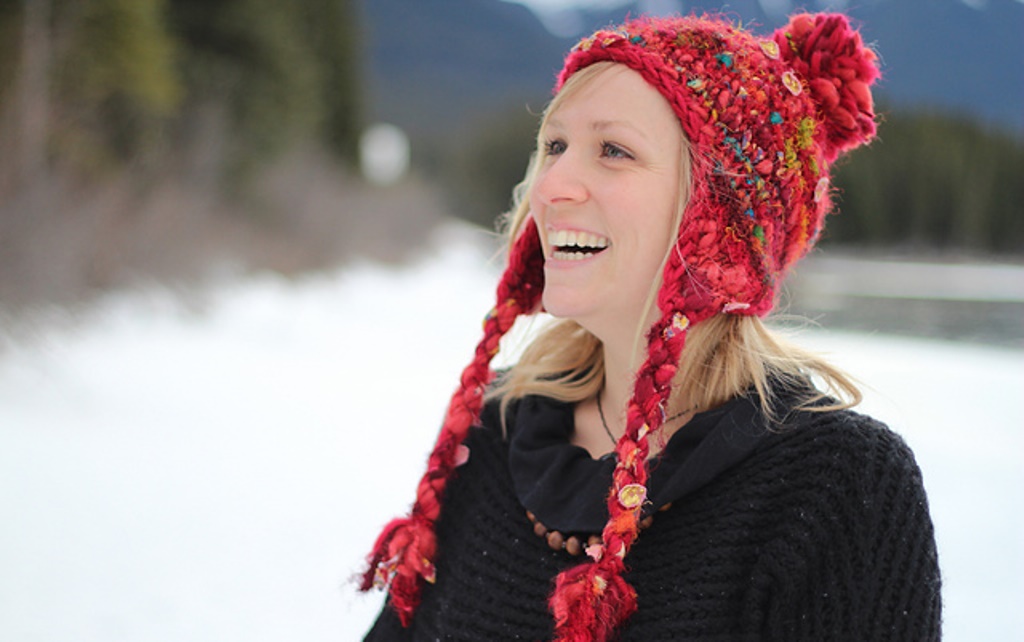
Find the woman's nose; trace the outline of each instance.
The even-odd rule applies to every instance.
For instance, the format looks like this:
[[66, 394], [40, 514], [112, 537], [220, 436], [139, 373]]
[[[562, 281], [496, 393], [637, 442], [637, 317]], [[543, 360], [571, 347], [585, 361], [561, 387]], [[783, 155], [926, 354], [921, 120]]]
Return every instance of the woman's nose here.
[[584, 170], [578, 157], [569, 150], [559, 155], [548, 159], [547, 164], [541, 171], [534, 185], [534, 192], [544, 204], [551, 204], [580, 202], [586, 200], [588, 195]]

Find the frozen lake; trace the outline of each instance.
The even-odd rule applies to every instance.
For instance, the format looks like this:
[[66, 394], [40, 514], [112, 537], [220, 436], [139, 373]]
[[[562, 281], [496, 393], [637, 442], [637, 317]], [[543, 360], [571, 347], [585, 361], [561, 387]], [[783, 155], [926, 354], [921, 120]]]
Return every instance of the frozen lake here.
[[[481, 318], [490, 307], [495, 271], [463, 231], [447, 230], [434, 242], [440, 251], [404, 269], [362, 266], [294, 281], [267, 276], [210, 288], [198, 305], [185, 306], [158, 290], [112, 297], [74, 328], [41, 329], [33, 341], [0, 352], [0, 639], [16, 642], [358, 640], [380, 606], [380, 595], [357, 596], [350, 582], [383, 522], [406, 509], [449, 396], [478, 336]], [[1024, 410], [1024, 350], [865, 334], [808, 330], [800, 338], [858, 376], [868, 388], [864, 410], [886, 421], [910, 442], [922, 466], [936, 524], [945, 584], [945, 639], [951, 642], [1024, 639]]]

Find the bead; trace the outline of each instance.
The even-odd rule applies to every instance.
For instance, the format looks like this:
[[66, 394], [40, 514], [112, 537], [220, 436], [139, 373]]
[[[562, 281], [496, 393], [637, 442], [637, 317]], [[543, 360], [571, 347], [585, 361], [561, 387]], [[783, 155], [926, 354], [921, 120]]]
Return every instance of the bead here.
[[640, 529], [648, 529], [652, 524], [654, 519], [653, 514], [644, 518], [639, 524]]
[[539, 522], [534, 522], [534, 532], [537, 536], [541, 537], [545, 537], [548, 533], [547, 529], [543, 524]]
[[583, 550], [582, 544], [577, 536], [570, 536], [565, 543], [565, 549], [570, 555], [579, 556]]
[[814, 202], [820, 202], [824, 199], [828, 192], [829, 186], [829, 182], [828, 178], [822, 177], [816, 184], [814, 192]]
[[780, 53], [780, 49], [777, 43], [773, 40], [766, 40], [759, 43], [761, 49], [768, 58], [774, 60], [779, 58]]
[[427, 558], [422, 558], [421, 561], [423, 567], [421, 574], [426, 582], [432, 584], [436, 583], [436, 568]]
[[641, 484], [630, 484], [623, 487], [618, 494], [618, 501], [624, 508], [633, 509], [641, 506], [646, 499], [647, 491], [646, 487]]
[[672, 506], [672, 502], [669, 502], [659, 508], [659, 511], [662, 512], [668, 511]]
[[679, 312], [675, 312], [672, 317], [670, 326], [663, 331], [664, 338], [669, 339], [676, 335], [677, 333], [684, 332], [688, 327], [690, 323], [689, 319], [683, 314]]
[[782, 84], [788, 89], [792, 95], [797, 96], [801, 94], [803, 89], [801, 81], [793, 71], [786, 71], [782, 77]]
[[592, 37], [584, 40], [580, 42], [575, 46], [573, 47], [573, 51], [586, 51], [591, 49], [596, 39]]
[[562, 550], [565, 546], [565, 540], [562, 534], [557, 531], [550, 531], [546, 537], [549, 547], [555, 550]]

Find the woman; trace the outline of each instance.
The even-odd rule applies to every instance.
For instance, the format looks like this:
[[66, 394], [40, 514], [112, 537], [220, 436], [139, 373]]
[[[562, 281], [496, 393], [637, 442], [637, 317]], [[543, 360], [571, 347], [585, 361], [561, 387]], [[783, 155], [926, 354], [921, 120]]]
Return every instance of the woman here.
[[[377, 541], [362, 588], [389, 587], [389, 601], [367, 640], [927, 640], [939, 638], [940, 584], [933, 533], [918, 467], [906, 445], [883, 425], [848, 410], [860, 397], [850, 380], [822, 360], [778, 341], [758, 318], [771, 311], [781, 277], [814, 244], [830, 206], [829, 169], [840, 154], [871, 139], [876, 131], [869, 85], [878, 77], [875, 57], [842, 15], [798, 15], [770, 38], [758, 38], [718, 18], [640, 19], [586, 38], [567, 56], [509, 227], [510, 257], [474, 360], [464, 372], [409, 516], [389, 523]], [[514, 320], [544, 309], [559, 320], [536, 337], [517, 364], [495, 383], [489, 364]]]

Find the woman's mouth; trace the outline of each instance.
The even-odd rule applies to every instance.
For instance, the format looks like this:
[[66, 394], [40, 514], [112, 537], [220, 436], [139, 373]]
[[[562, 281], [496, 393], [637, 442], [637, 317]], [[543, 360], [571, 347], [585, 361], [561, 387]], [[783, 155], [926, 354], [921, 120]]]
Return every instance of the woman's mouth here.
[[603, 251], [609, 246], [609, 238], [583, 231], [559, 230], [548, 232], [547, 242], [551, 250], [551, 258], [555, 260], [563, 260], [567, 261], [580, 260], [587, 258]]

